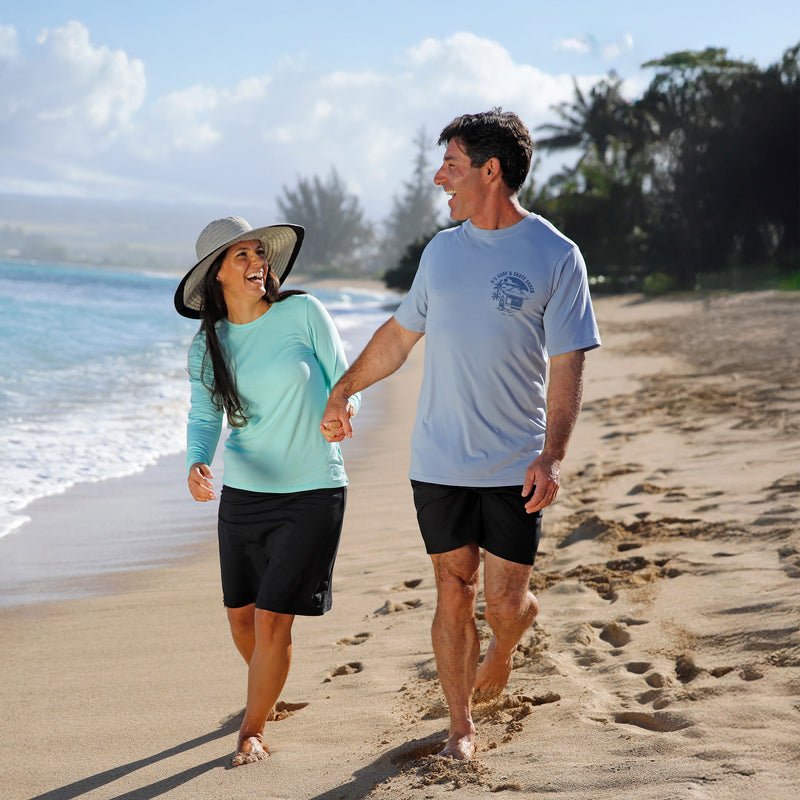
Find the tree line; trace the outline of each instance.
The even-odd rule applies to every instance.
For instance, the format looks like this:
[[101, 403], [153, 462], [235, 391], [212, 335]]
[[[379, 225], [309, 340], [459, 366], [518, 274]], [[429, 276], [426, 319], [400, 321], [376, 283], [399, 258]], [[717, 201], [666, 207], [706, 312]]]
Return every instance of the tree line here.
[[622, 81], [613, 73], [585, 93], [576, 86], [574, 99], [553, 108], [559, 121], [538, 128], [545, 136], [536, 144], [546, 152], [576, 148], [580, 154], [575, 166], [551, 177], [541, 187], [529, 182], [522, 196], [523, 205], [544, 215], [581, 245], [596, 287], [610, 290], [641, 289], [750, 288], [748, 284], [797, 286], [800, 259], [800, 43], [787, 50], [780, 61], [762, 70], [752, 63], [729, 59], [724, 48], [673, 53], [642, 65], [656, 72], [642, 95], [630, 101], [621, 95]]
[[[625, 98], [622, 80], [613, 72], [584, 92], [575, 81], [573, 100], [552, 107], [556, 119], [535, 129], [538, 150], [576, 152], [577, 162], [540, 183], [536, 178], [538, 161], [519, 197], [524, 207], [541, 214], [579, 244], [585, 257], [594, 291], [659, 291], [725, 288], [738, 289], [771, 286], [800, 289], [800, 43], [786, 50], [779, 62], [762, 69], [753, 63], [729, 58], [724, 48], [672, 53], [642, 65], [655, 71], [651, 82], [638, 98]], [[366, 220], [357, 198], [348, 194], [335, 169], [328, 180], [300, 179], [297, 189], [285, 189], [277, 204], [283, 216], [306, 226], [308, 233], [304, 267], [311, 272], [353, 270], [356, 265], [389, 268], [383, 275], [388, 286], [403, 289], [410, 287], [423, 247], [442, 226], [434, 209], [435, 195], [424, 130], [419, 132], [412, 174], [379, 230]]]
[[360, 273], [383, 274], [388, 265], [396, 265], [401, 259], [408, 244], [423, 238], [426, 243], [439, 228], [435, 204], [435, 192], [429, 155], [429, 146], [424, 129], [420, 129], [415, 140], [416, 152], [411, 176], [403, 185], [402, 193], [393, 198], [391, 212], [378, 227], [367, 220], [357, 197], [347, 192], [344, 182], [334, 167], [327, 179], [300, 177], [295, 188], [282, 187], [282, 195], [277, 200], [278, 209], [285, 219], [303, 225], [306, 229], [305, 243], [299, 257], [297, 271], [317, 275], [350, 275]]

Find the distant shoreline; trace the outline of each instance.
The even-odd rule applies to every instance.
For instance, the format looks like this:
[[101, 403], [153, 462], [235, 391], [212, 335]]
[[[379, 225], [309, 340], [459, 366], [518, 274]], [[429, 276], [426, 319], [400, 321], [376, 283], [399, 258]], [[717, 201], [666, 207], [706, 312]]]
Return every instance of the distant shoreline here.
[[[160, 266], [156, 264], [150, 264], [146, 266], [136, 266], [128, 264], [115, 264], [110, 262], [54, 261], [26, 258], [16, 258], [4, 255], [0, 259], [0, 263], [17, 266], [37, 266], [42, 267], [93, 269], [104, 271], [125, 271], [138, 274], [146, 274], [162, 277], [172, 277], [178, 282], [193, 264], [188, 264], [185, 271], [173, 266]], [[289, 284], [299, 284], [334, 290], [343, 286], [372, 291], [379, 291], [394, 294], [403, 294], [393, 289], [389, 289], [379, 277], [360, 276], [318, 277], [312, 274], [291, 272], [287, 280]]]

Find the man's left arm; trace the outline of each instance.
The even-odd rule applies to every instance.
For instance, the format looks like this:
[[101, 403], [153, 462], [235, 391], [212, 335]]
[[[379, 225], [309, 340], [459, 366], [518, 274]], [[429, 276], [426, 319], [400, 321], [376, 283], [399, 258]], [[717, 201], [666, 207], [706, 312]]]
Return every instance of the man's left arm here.
[[549, 380], [546, 402], [546, 429], [544, 446], [541, 454], [531, 462], [526, 472], [522, 495], [526, 496], [534, 489], [533, 495], [525, 505], [526, 513], [533, 513], [549, 505], [554, 501], [560, 485], [560, 464], [565, 456], [569, 440], [577, 420], [581, 406], [585, 352], [581, 349], [552, 357], [549, 362]]

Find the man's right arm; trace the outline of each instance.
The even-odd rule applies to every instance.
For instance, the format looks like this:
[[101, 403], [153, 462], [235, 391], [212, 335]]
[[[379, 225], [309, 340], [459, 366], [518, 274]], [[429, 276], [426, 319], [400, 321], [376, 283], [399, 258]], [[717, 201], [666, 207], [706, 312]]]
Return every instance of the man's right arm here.
[[393, 373], [406, 361], [408, 354], [424, 333], [407, 330], [392, 317], [377, 330], [365, 348], [353, 364], [344, 374], [331, 391], [320, 425], [320, 430], [328, 441], [340, 441], [347, 437], [352, 437], [353, 432], [347, 407], [348, 398]]

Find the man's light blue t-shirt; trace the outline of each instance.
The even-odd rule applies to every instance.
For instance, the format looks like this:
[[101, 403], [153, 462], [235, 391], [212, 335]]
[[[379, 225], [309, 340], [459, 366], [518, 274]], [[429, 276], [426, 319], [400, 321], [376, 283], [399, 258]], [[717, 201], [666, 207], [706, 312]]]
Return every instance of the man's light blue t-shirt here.
[[528, 465], [542, 450], [545, 432], [545, 382], [548, 357], [601, 345], [591, 303], [585, 265], [578, 247], [542, 218], [532, 214], [511, 227], [495, 230], [478, 229], [468, 221], [461, 226], [438, 233], [425, 249], [412, 288], [393, 316], [407, 330], [425, 333], [425, 366], [412, 441], [410, 478], [421, 481], [458, 486], [514, 486], [523, 484]]
[[[247, 404], [248, 422], [243, 428], [231, 428], [224, 450], [224, 485], [249, 491], [283, 493], [342, 486], [348, 483], [339, 444], [326, 442], [318, 429], [330, 389], [348, 368], [341, 340], [330, 317], [320, 302], [311, 295], [293, 295], [275, 304], [263, 315], [251, 323], [239, 325], [224, 320], [217, 324], [219, 338], [232, 366], [240, 396]], [[187, 430], [187, 468], [197, 462], [210, 464], [218, 444], [224, 414], [215, 408], [208, 391], [200, 379], [205, 348], [205, 335], [197, 334], [190, 348], [188, 362], [191, 386], [191, 406]], [[357, 410], [360, 398], [356, 395], [352, 399]]]

